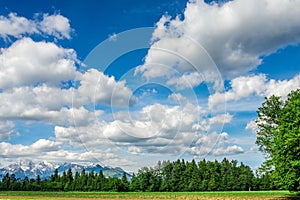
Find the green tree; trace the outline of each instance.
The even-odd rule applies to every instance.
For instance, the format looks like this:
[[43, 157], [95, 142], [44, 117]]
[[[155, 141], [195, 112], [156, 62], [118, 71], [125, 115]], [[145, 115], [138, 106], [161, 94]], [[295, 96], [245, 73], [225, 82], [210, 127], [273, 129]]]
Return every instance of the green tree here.
[[150, 175], [151, 177], [150, 169], [147, 167], [142, 167], [142, 168], [138, 170], [138, 174], [137, 177], [139, 180], [139, 187], [141, 191], [147, 191], [149, 190], [150, 182]]
[[193, 159], [191, 163], [187, 162], [186, 165], [185, 180], [185, 191], [197, 191], [199, 187], [200, 183], [200, 177], [198, 173], [198, 168], [196, 163], [194, 159]]
[[270, 98], [265, 98], [265, 102], [262, 105], [258, 110], [257, 112], [258, 116], [258, 118], [256, 122], [258, 128], [256, 132], [257, 136], [256, 143], [259, 147], [259, 150], [263, 152], [265, 154], [266, 160], [263, 166], [266, 172], [267, 171], [271, 171], [272, 167], [272, 157], [274, 154], [274, 140], [278, 132], [278, 123], [283, 103], [279, 97], [272, 95], [274, 96], [268, 97]]
[[7, 174], [3, 177], [2, 182], [2, 188], [0, 189], [5, 190], [9, 190], [10, 188], [10, 177], [9, 173], [5, 173]]
[[288, 95], [288, 99], [286, 100], [282, 109], [281, 110], [281, 114], [279, 118], [278, 129], [278, 134], [274, 141], [274, 156], [275, 175], [278, 182], [281, 185], [287, 186], [288, 189], [292, 191], [300, 191], [300, 128], [300, 89], [292, 92]]
[[106, 182], [106, 179], [104, 175], [102, 169], [101, 171], [100, 169], [99, 174], [96, 178], [96, 190], [101, 191], [102, 191], [106, 190], [105, 186]]
[[129, 190], [133, 192], [135, 191], [139, 191], [139, 183], [137, 178], [135, 174], [136, 173], [133, 173], [129, 187]]
[[127, 190], [128, 192], [129, 186], [129, 181], [128, 183], [126, 172], [123, 172], [123, 174], [121, 180], [121, 190], [126, 192]]
[[300, 138], [300, 89], [290, 92], [286, 101], [281, 101], [280, 97], [272, 96], [266, 100], [258, 110], [258, 119], [256, 123], [258, 127], [256, 143], [259, 145], [259, 149], [266, 154], [266, 162], [263, 167], [265, 168], [265, 174], [273, 170], [272, 176], [273, 175], [277, 184], [283, 188], [287, 188], [291, 191], [300, 191]]

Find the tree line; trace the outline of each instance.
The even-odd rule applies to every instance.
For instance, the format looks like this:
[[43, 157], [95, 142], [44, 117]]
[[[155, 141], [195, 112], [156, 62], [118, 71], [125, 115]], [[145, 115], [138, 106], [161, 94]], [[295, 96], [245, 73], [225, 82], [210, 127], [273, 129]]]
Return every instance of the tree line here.
[[174, 192], [185, 191], [222, 191], [271, 190], [278, 189], [273, 184], [272, 177], [268, 173], [260, 175], [254, 174], [250, 167], [238, 162], [235, 160], [230, 161], [225, 158], [221, 161], [208, 161], [204, 160], [197, 162], [194, 160], [187, 162], [183, 160], [158, 162], [155, 167], [144, 167], [139, 170], [137, 174], [133, 174], [130, 181], [124, 172], [122, 178], [112, 177], [105, 177], [102, 171], [96, 172], [92, 171], [88, 174], [84, 169], [80, 172], [73, 174], [71, 168], [59, 175], [57, 168], [49, 179], [41, 180], [39, 174], [36, 179], [28, 179], [28, 177], [21, 179], [16, 178], [14, 174], [6, 174], [0, 183], [0, 190], [8, 190], [15, 191], [19, 190], [28, 191], [112, 191], [125, 192], [130, 191], [135, 192], [144, 191], [161, 192], [170, 191]]

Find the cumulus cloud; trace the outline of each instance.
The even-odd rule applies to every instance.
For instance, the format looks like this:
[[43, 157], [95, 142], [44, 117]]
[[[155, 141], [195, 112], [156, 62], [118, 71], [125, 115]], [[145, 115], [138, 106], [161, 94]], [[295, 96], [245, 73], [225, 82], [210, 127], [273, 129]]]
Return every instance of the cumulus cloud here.
[[45, 85], [42, 85], [37, 87], [21, 87], [10, 89], [0, 93], [0, 97], [3, 101], [0, 105], [0, 119], [18, 120], [41, 121], [52, 124], [57, 125], [70, 125], [75, 124], [79, 125], [88, 123], [96, 118], [101, 115], [104, 111], [96, 110], [90, 111], [83, 107], [85, 102], [81, 102], [78, 106], [73, 106], [72, 101], [72, 97], [73, 89], [62, 89], [54, 87], [49, 87]]
[[41, 19], [28, 19], [24, 17], [19, 16], [15, 13], [9, 13], [8, 17], [4, 16], [0, 16], [0, 36], [5, 39], [10, 37], [20, 38], [23, 36], [35, 34], [43, 34], [53, 36], [58, 39], [64, 39], [62, 38], [70, 39], [71, 37], [70, 35], [72, 31], [69, 20], [65, 17], [59, 14], [50, 15], [45, 13]]
[[1, 16], [0, 17], [0, 35], [2, 38], [6, 38], [9, 36], [13, 36], [17, 38], [19, 38], [23, 35], [27, 33], [28, 34], [37, 33], [39, 32], [34, 21], [28, 20], [28, 19], [24, 17], [20, 17], [15, 13], [11, 13], [7, 16], [9, 17]]
[[223, 132], [219, 134], [216, 132], [212, 132], [212, 133], [205, 135], [207, 134], [201, 134], [199, 135], [197, 140], [191, 145], [191, 147], [187, 149], [187, 153], [188, 152], [196, 156], [214, 155], [214, 156], [227, 155], [239, 154], [244, 152], [243, 148], [237, 145], [231, 143], [229, 136], [229, 134], [225, 132]]
[[69, 39], [71, 38], [70, 34], [72, 29], [71, 28], [70, 24], [69, 19], [59, 14], [52, 15], [46, 14], [43, 15], [43, 20], [39, 23], [39, 27], [42, 32], [48, 35], [52, 35], [57, 38], [59, 39], [63, 39], [64, 38]]
[[188, 99], [186, 97], [179, 93], [173, 93], [169, 95], [168, 98], [169, 100], [179, 103], [183, 105], [187, 103], [188, 103]]
[[[232, 116], [228, 114], [222, 114], [211, 117], [205, 117], [205, 112], [191, 103], [187, 102], [180, 106], [174, 106], [158, 104], [149, 105], [144, 107], [138, 112], [130, 116], [116, 113], [116, 117], [112, 122], [104, 121], [92, 121], [88, 124], [74, 127], [55, 126], [55, 130], [56, 140], [67, 143], [73, 146], [84, 146], [92, 149], [100, 146], [113, 145], [126, 149], [131, 154], [138, 154], [149, 153], [154, 154], [158, 153], [172, 155], [176, 155], [186, 152], [195, 155], [203, 155], [203, 153], [211, 153], [214, 155], [221, 155], [243, 153], [243, 148], [232, 144], [227, 133], [221, 133], [213, 132], [217, 127], [230, 122], [232, 120]], [[205, 136], [204, 132], [211, 133]]]
[[44, 139], [39, 139], [39, 140], [32, 144], [27, 146], [26, 145], [18, 144], [12, 144], [4, 142], [1, 142], [0, 144], [0, 148], [2, 153], [1, 156], [5, 158], [9, 158], [27, 156], [35, 156], [41, 153], [49, 152], [53, 151], [57, 151], [60, 147], [61, 143]]
[[[191, 71], [191, 65], [196, 66], [200, 66], [201, 73], [205, 74], [207, 70], [215, 70], [209, 59], [205, 53], [207, 51], [224, 77], [230, 79], [244, 74], [256, 68], [262, 61], [262, 56], [268, 55], [275, 52], [279, 49], [291, 45], [298, 44], [300, 40], [300, 1], [264, 0], [237, 0], [224, 3], [220, 5], [214, 4], [207, 4], [200, 0], [188, 2], [182, 18], [178, 16], [174, 19], [168, 16], [163, 16], [157, 24], [157, 27], [153, 34], [153, 43], [145, 59], [145, 64], [136, 70], [137, 73], [143, 73], [143, 76], [150, 78], [165, 76], [170, 76], [170, 70], [163, 70], [154, 63], [159, 63], [168, 66], [172, 66], [182, 73]], [[202, 78], [197, 81], [193, 81], [191, 85], [201, 83]], [[170, 85], [176, 82], [170, 80]], [[201, 47], [205, 48], [201, 51]]]
[[43, 83], [58, 85], [63, 81], [73, 80], [76, 76], [76, 52], [72, 49], [65, 49], [49, 42], [35, 42], [29, 38], [24, 38], [19, 40], [18, 40], [6, 49], [1, 49], [0, 60], [0, 88], [5, 89], [7, 88], [25, 85], [31, 85]]
[[227, 101], [237, 101], [243, 98], [250, 97], [248, 96], [254, 95], [261, 96], [265, 96], [270, 97], [268, 96], [274, 95], [281, 96], [284, 100], [290, 92], [300, 87], [300, 74], [296, 75], [292, 79], [288, 80], [281, 80], [267, 79], [266, 75], [262, 74], [257, 75], [247, 76], [241, 76], [231, 80], [230, 85], [231, 89], [222, 94], [218, 92], [210, 96], [208, 102], [209, 108], [214, 108], [225, 103]]
[[95, 69], [90, 69], [83, 73], [80, 77], [80, 86], [78, 89], [78, 95], [87, 98], [87, 101], [95, 103], [104, 103], [108, 105], [118, 106], [121, 105], [130, 105], [134, 104], [136, 100], [131, 91], [126, 85], [126, 81], [116, 81], [113, 76], [110, 77], [99, 71]]
[[5, 142], [1, 142], [0, 145], [1, 156], [7, 160], [11, 160], [15, 161], [16, 158], [21, 159], [27, 159], [41, 161], [39, 160], [44, 160], [58, 162], [64, 161], [65, 162], [89, 162], [93, 161], [97, 162], [105, 160], [105, 164], [112, 164], [120, 166], [121, 165], [123, 166], [130, 162], [127, 160], [116, 155], [116, 153], [110, 149], [101, 150], [101, 149], [92, 150], [88, 151], [84, 150], [79, 150], [75, 151], [69, 150], [64, 150], [62, 147], [60, 142], [56, 142], [51, 140], [41, 139], [29, 145], [16, 144], [12, 144]]
[[217, 115], [209, 119], [209, 123], [211, 127], [212, 126], [219, 124], [223, 124], [222, 125], [230, 123], [232, 120], [233, 116], [228, 113], [224, 114]]
[[182, 76], [178, 77], [173, 77], [165, 83], [167, 83], [167, 85], [175, 85], [178, 90], [182, 90], [188, 88], [192, 88], [196, 86], [197, 86], [204, 81], [203, 76], [198, 72], [194, 72], [190, 73], [184, 73]]

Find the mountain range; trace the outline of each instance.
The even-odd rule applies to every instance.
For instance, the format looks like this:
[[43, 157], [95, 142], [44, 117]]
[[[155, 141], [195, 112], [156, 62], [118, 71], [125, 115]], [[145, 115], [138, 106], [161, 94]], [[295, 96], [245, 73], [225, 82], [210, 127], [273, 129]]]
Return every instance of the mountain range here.
[[92, 163], [86, 164], [66, 163], [68, 162], [62, 163], [53, 163], [45, 161], [39, 162], [35, 162], [27, 160], [23, 160], [9, 165], [0, 169], [0, 179], [8, 173], [11, 174], [15, 174], [16, 178], [24, 179], [26, 176], [30, 179], [32, 178], [36, 179], [37, 175], [40, 175], [41, 179], [46, 179], [50, 178], [56, 168], [60, 175], [65, 171], [71, 168], [73, 175], [77, 172], [81, 172], [84, 168], [87, 173], [93, 171], [98, 174], [101, 169], [105, 177], [116, 177], [121, 178], [124, 171], [128, 178], [131, 179], [131, 174], [125, 172], [122, 168], [118, 167], [113, 168], [113, 167], [104, 166], [104, 167], [99, 164]]

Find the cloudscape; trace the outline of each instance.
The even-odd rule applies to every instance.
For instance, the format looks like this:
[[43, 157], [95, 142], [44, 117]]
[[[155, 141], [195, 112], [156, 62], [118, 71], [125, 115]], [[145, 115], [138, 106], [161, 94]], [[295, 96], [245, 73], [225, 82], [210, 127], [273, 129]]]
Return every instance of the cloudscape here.
[[95, 163], [117, 167], [133, 172], [143, 166], [154, 166], [158, 160], [195, 159], [221, 160], [225, 157], [241, 161], [255, 169], [265, 160], [255, 144], [256, 112], [266, 97], [279, 94], [284, 100], [288, 93], [300, 87], [300, 46], [300, 1], [259, 0], [205, 1], [200, 0], [182, 1], [165, 0], [161, 1], [79, 1], [14, 1], [2, 0], [0, 6], [0, 167], [21, 160], [45, 161], [54, 162]]

